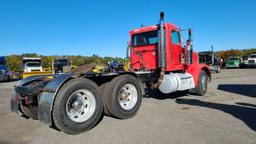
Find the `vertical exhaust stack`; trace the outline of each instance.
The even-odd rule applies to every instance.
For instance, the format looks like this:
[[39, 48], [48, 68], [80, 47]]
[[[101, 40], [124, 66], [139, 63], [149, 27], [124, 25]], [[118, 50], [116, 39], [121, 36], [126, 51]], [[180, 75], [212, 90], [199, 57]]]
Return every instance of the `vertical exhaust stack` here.
[[157, 82], [150, 87], [152, 88], [158, 88], [161, 84], [163, 80], [165, 74], [166, 62], [166, 36], [164, 28], [164, 12], [161, 12], [160, 15], [160, 23], [158, 33], [158, 67], [160, 68], [160, 72], [159, 77]]
[[211, 61], [212, 63], [210, 64], [214, 65], [214, 55], [213, 46], [211, 46]]
[[187, 62], [188, 64], [192, 64], [193, 62], [193, 56], [192, 58], [193, 54], [193, 50], [192, 39], [192, 30], [190, 29], [188, 30], [188, 34], [187, 49]]
[[166, 53], [165, 38], [166, 40], [165, 36], [164, 23], [164, 12], [161, 12], [160, 15], [160, 22], [158, 34], [158, 62], [159, 68], [165, 68], [166, 66]]

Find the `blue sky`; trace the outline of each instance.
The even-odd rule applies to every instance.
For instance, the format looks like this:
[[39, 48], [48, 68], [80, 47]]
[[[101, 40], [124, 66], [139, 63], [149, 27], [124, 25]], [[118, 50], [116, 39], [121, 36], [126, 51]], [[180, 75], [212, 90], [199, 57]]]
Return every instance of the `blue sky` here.
[[165, 21], [173, 23], [181, 28], [193, 28], [194, 47], [196, 51], [208, 50], [212, 44], [216, 50], [223, 50], [232, 48], [237, 49], [256, 47], [256, 0], [101, 0], [63, 0], [59, 1], [55, 0], [0, 0], [0, 55], [18, 54], [25, 53], [36, 53], [46, 55], [82, 55], [89, 56], [93, 54], [97, 54], [101, 56], [113, 56], [124, 57], [129, 37], [129, 31], [142, 25], [153, 25], [158, 23], [160, 10], [165, 12]]

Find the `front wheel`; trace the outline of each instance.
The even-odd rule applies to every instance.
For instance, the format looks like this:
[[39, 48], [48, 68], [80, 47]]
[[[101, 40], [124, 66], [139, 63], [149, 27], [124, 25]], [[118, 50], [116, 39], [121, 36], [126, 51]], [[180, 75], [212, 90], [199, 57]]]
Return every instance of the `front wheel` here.
[[206, 94], [208, 85], [208, 81], [206, 72], [203, 70], [201, 70], [198, 80], [198, 82], [196, 88], [192, 89], [191, 92], [196, 94], [200, 96], [202, 96]]
[[107, 110], [108, 110], [111, 115], [117, 118], [122, 119], [127, 119], [133, 117], [138, 111], [140, 107], [142, 99], [142, 90], [140, 84], [140, 82], [134, 76], [128, 75], [122, 75], [115, 78], [109, 83], [105, 89], [104, 94], [104, 98]]
[[93, 127], [97, 124], [101, 116], [103, 107], [102, 98], [97, 85], [92, 81], [88, 79], [82, 78], [77, 79], [73, 79], [65, 83], [61, 88], [56, 96], [54, 104], [53, 113], [53, 118], [55, 126], [59, 129], [66, 133], [71, 134], [77, 134], [82, 132], [88, 130]]

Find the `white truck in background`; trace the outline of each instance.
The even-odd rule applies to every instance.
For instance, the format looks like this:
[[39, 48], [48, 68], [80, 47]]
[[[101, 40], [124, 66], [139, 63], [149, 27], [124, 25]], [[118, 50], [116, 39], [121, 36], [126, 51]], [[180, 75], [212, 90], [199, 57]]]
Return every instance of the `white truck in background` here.
[[36, 72], [34, 71], [38, 72], [42, 72], [43, 71], [43, 67], [41, 65], [41, 58], [34, 58], [24, 57], [23, 60], [23, 71], [26, 72]]
[[256, 67], [256, 52], [255, 54], [251, 54], [249, 55], [247, 60], [245, 60], [244, 65], [245, 63], [246, 67]]
[[22, 74], [21, 72], [21, 77], [24, 78], [31, 76], [38, 75], [43, 75], [52, 74], [52, 73], [51, 69], [50, 71], [44, 71], [44, 70], [41, 64], [41, 58], [37, 57], [23, 57], [22, 61], [21, 70]]

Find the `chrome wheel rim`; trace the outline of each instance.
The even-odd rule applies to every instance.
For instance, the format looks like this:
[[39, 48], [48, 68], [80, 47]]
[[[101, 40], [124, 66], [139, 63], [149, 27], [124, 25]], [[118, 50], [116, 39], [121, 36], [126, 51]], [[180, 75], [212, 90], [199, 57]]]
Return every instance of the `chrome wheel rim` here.
[[95, 96], [89, 91], [85, 89], [80, 89], [71, 94], [66, 104], [66, 112], [69, 118], [73, 121], [79, 123], [87, 121], [93, 114], [95, 111], [96, 107], [96, 103]]
[[138, 92], [136, 88], [133, 84], [126, 84], [120, 89], [118, 97], [119, 105], [120, 105], [122, 109], [126, 110], [130, 110], [134, 108], [137, 102], [138, 98]]

